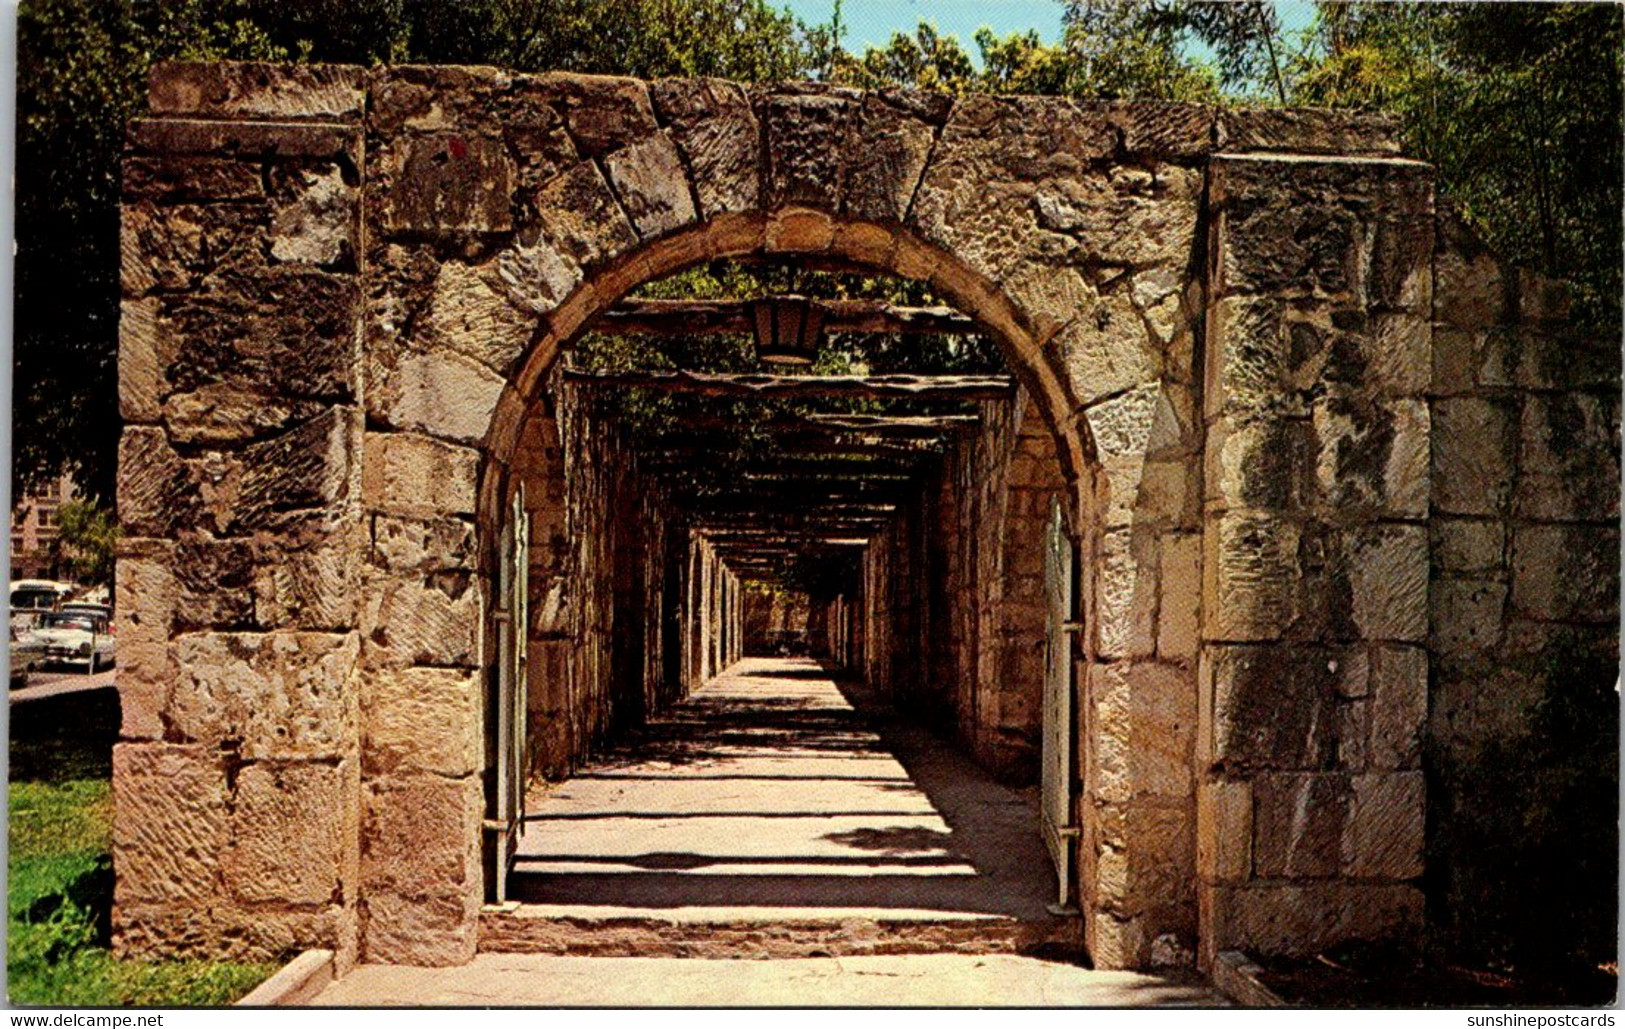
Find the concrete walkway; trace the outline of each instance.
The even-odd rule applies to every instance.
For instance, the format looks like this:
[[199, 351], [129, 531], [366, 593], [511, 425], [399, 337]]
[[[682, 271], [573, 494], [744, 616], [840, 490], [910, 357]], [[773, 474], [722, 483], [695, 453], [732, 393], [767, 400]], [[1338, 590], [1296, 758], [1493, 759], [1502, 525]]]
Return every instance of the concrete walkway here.
[[370, 1006], [1214, 1006], [1224, 999], [1200, 980], [1102, 972], [1014, 953], [1063, 953], [1073, 923], [1049, 914], [1055, 875], [1039, 836], [1035, 792], [1004, 789], [944, 743], [902, 721], [861, 687], [837, 682], [814, 660], [752, 658], [741, 662], [565, 783], [534, 789], [510, 889], [523, 902], [517, 911], [486, 913], [478, 958], [461, 968], [359, 967], [321, 992], [316, 1004]]
[[1225, 999], [1205, 984], [1122, 972], [1100, 972], [1013, 955], [927, 955], [759, 960], [707, 960], [672, 958], [602, 958], [481, 953], [471, 965], [455, 968], [360, 967], [325, 989], [313, 1003], [318, 1006], [643, 1007], [1206, 1007], [1225, 1005]]
[[1035, 794], [1003, 788], [943, 743], [894, 719], [890, 711], [809, 659], [746, 658], [618, 749], [567, 781], [533, 794], [513, 880], [514, 895], [529, 905], [570, 915], [658, 910], [671, 917], [703, 919], [756, 913], [764, 917], [1010, 918], [1049, 921], [1046, 904], [1054, 899], [1054, 873], [1039, 837]]

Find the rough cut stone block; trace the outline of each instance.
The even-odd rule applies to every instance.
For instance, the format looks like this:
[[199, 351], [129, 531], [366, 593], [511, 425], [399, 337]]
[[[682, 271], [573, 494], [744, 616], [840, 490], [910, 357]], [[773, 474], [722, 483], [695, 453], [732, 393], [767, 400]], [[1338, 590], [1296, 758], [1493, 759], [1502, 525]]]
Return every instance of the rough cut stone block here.
[[274, 261], [329, 266], [353, 261], [357, 251], [355, 240], [357, 228], [357, 191], [345, 181], [343, 169], [331, 165], [323, 167], [291, 170], [282, 177], [286, 180], [279, 192], [285, 194], [275, 205], [271, 228], [270, 256]]
[[169, 707], [169, 725], [189, 739], [208, 744], [235, 743], [247, 760], [290, 757], [339, 757], [355, 746], [357, 739], [355, 685], [350, 681], [360, 645], [354, 634], [283, 632], [265, 634], [202, 633], [181, 635], [171, 643], [171, 658], [177, 671]]
[[230, 841], [223, 859], [225, 881], [233, 897], [242, 903], [321, 904], [342, 896], [341, 862], [343, 811], [357, 800], [344, 794], [342, 768], [329, 763], [295, 764], [259, 762], [247, 765], [237, 775], [233, 803]]
[[483, 796], [477, 777], [449, 780], [431, 777], [420, 779], [392, 779], [371, 781], [364, 790], [362, 869], [364, 891], [368, 895], [395, 893], [417, 896], [463, 895], [482, 880], [479, 859]]
[[1133, 663], [1129, 671], [1130, 715], [1129, 745], [1131, 766], [1131, 787], [1136, 798], [1188, 798], [1192, 792], [1191, 767], [1197, 716], [1196, 679], [1192, 671], [1176, 666], [1143, 661]]
[[1619, 404], [1617, 396], [1569, 393], [1549, 395], [1531, 395], [1524, 403], [1521, 426], [1520, 464], [1513, 509], [1519, 517], [1538, 520], [1614, 520], [1619, 514]]
[[1348, 776], [1337, 774], [1262, 775], [1253, 781], [1252, 788], [1256, 804], [1253, 849], [1254, 870], [1260, 878], [1329, 878], [1337, 875], [1341, 866], [1344, 829], [1348, 816], [1350, 785]]
[[1240, 949], [1256, 956], [1310, 956], [1336, 943], [1354, 940], [1414, 941], [1421, 928], [1424, 903], [1423, 893], [1412, 885], [1323, 883], [1214, 886], [1208, 903], [1211, 946], [1220, 949]]
[[1333, 713], [1339, 701], [1335, 652], [1321, 647], [1267, 646], [1211, 646], [1207, 648], [1213, 700], [1213, 759], [1230, 771], [1240, 773], [1249, 770], [1308, 770], [1330, 766], [1337, 754], [1338, 728]]
[[556, 105], [562, 108], [569, 131], [581, 153], [589, 157], [602, 156], [650, 137], [658, 130], [651, 105], [648, 85], [636, 79], [612, 76], [568, 74], [548, 74], [540, 78], [557, 98]]
[[1427, 717], [1428, 701], [1428, 653], [1423, 648], [1383, 646], [1373, 649], [1372, 686], [1371, 739], [1368, 751], [1371, 768], [1378, 770], [1418, 768], [1421, 758], [1422, 732]]
[[1518, 441], [1518, 415], [1514, 401], [1484, 398], [1455, 398], [1434, 400], [1431, 413], [1432, 459], [1431, 481], [1434, 507], [1443, 514], [1504, 516], [1511, 498]]
[[697, 216], [686, 172], [670, 133], [660, 132], [611, 154], [603, 161], [611, 183], [639, 235], [645, 239], [655, 238], [695, 221]]
[[242, 451], [242, 480], [236, 500], [237, 522], [245, 528], [265, 527], [273, 523], [281, 512], [303, 508], [329, 508], [343, 505], [348, 498], [350, 481], [359, 449], [360, 412], [352, 408], [335, 408], [273, 439], [251, 445]]
[[462, 443], [479, 443], [491, 428], [492, 414], [507, 383], [503, 376], [476, 362], [451, 353], [429, 352], [405, 354], [387, 379], [377, 385], [381, 397], [369, 399], [369, 409], [385, 404], [389, 423], [397, 428]]
[[116, 566], [115, 599], [119, 625], [117, 681], [122, 719], [120, 734], [126, 740], [163, 738], [162, 712], [169, 684], [168, 645], [175, 600], [172, 545], [166, 542], [125, 539], [120, 542]]
[[314, 123], [139, 119], [130, 121], [128, 136], [130, 145], [138, 154], [171, 156], [192, 155], [215, 158], [228, 153], [241, 160], [277, 160], [306, 158], [344, 162], [353, 168], [361, 167], [362, 134], [357, 126]]
[[469, 522], [452, 518], [419, 519], [380, 515], [370, 519], [370, 541], [369, 560], [378, 567], [394, 572], [420, 574], [426, 578], [440, 572], [472, 573], [474, 569], [474, 542], [473, 527]]
[[1422, 875], [1424, 838], [1426, 788], [1422, 771], [1352, 777], [1353, 790], [1344, 849], [1348, 874], [1357, 878], [1410, 879]]
[[1247, 781], [1218, 780], [1198, 785], [1196, 843], [1198, 874], [1211, 882], [1240, 882], [1252, 876], [1253, 797], [1251, 784]]
[[399, 233], [500, 233], [512, 228], [513, 164], [500, 140], [472, 134], [448, 133], [414, 137], [405, 141], [393, 170], [385, 217], [388, 231]]
[[[1131, 157], [1169, 159], [1200, 157], [1212, 151], [1215, 144], [1216, 110], [1206, 105], [1137, 100], [1128, 102], [1109, 102], [1102, 104], [1108, 118], [1121, 132], [1124, 151]], [[1085, 109], [1096, 106], [1092, 104], [1079, 104]]]
[[814, 92], [765, 92], [755, 95], [755, 110], [763, 132], [766, 168], [763, 180], [765, 204], [770, 207], [798, 204], [829, 212], [835, 211], [842, 191], [842, 143], [858, 94], [851, 90], [831, 90]]
[[1155, 626], [1157, 591], [1157, 557], [1154, 537], [1139, 536], [1128, 530], [1107, 533], [1102, 544], [1098, 583], [1097, 636], [1100, 654], [1110, 657], [1149, 657], [1155, 653]]
[[1293, 611], [1297, 582], [1297, 561], [1300, 533], [1298, 525], [1268, 516], [1249, 514], [1224, 514], [1204, 534], [1204, 610], [1213, 614], [1204, 627], [1205, 638], [1216, 640], [1266, 640], [1280, 637]]
[[363, 492], [367, 509], [410, 517], [434, 517], [440, 515], [473, 515], [477, 496], [479, 454], [471, 449], [413, 434], [367, 432], [364, 437]]
[[264, 180], [258, 164], [226, 158], [190, 155], [126, 157], [122, 165], [122, 191], [126, 202], [145, 200], [180, 202], [204, 200], [251, 200], [264, 196]]
[[427, 308], [414, 323], [416, 347], [425, 350], [451, 350], [467, 355], [499, 374], [506, 374], [529, 343], [537, 327], [535, 317], [513, 305], [501, 291], [495, 269], [471, 267], [455, 260], [440, 264]]
[[1504, 579], [1445, 576], [1434, 579], [1430, 587], [1432, 614], [1430, 644], [1442, 654], [1457, 656], [1475, 653], [1487, 654], [1500, 644], [1507, 615], [1508, 586]]
[[1101, 172], [1096, 170], [1044, 179], [1035, 189], [1033, 200], [1040, 228], [1065, 235], [1078, 249], [1078, 256], [1087, 261], [1113, 265], [1187, 267], [1193, 259], [1202, 197], [1202, 178], [1196, 170], [1163, 164], [1151, 170], [1122, 164]]
[[410, 897], [391, 893], [374, 893], [363, 900], [363, 960], [374, 963], [437, 967], [462, 965], [472, 960], [477, 949], [478, 909], [461, 896]]
[[187, 466], [170, 446], [162, 428], [132, 426], [126, 428], [120, 440], [118, 478], [119, 513], [122, 532], [132, 536], [170, 538], [181, 528], [192, 528], [202, 513], [202, 500], [195, 482]]
[[724, 212], [750, 211], [758, 207], [761, 174], [759, 163], [760, 135], [754, 112], [744, 90], [736, 83], [712, 79], [670, 79], [653, 82], [651, 91], [662, 120], [668, 124], [690, 168], [704, 218], [712, 218]]
[[154, 65], [149, 77], [148, 104], [153, 113], [233, 118], [354, 120], [360, 117], [364, 106], [366, 70], [360, 67], [333, 65], [297, 65], [244, 62], [162, 62]]
[[1163, 536], [1160, 546], [1161, 569], [1157, 649], [1158, 656], [1165, 660], [1195, 662], [1199, 641], [1201, 593], [1201, 536], [1193, 534]]
[[1314, 404], [1313, 423], [1318, 445], [1316, 469], [1319, 501], [1344, 515], [1352, 509], [1373, 510], [1392, 517], [1423, 518], [1428, 512], [1430, 459], [1428, 408], [1420, 399], [1395, 400], [1384, 403], [1364, 403], [1333, 395]]
[[1519, 613], [1532, 619], [1608, 623], [1618, 620], [1620, 536], [1618, 528], [1578, 525], [1531, 525], [1518, 527], [1513, 534], [1512, 580], [1512, 603]]
[[226, 770], [219, 752], [211, 746], [162, 743], [118, 743], [113, 748], [114, 817], [113, 842], [117, 871], [116, 900], [121, 907], [133, 903], [200, 904], [216, 897], [220, 889], [219, 858], [227, 838], [228, 815]]
[[1205, 456], [1207, 500], [1227, 508], [1285, 512], [1308, 510], [1317, 493], [1317, 449], [1313, 424], [1306, 419], [1268, 418], [1246, 421], [1227, 415], [1210, 425]]
[[868, 94], [852, 117], [843, 145], [846, 161], [842, 211], [850, 217], [887, 222], [901, 222], [906, 215], [935, 140], [936, 128], [913, 112], [895, 105], [887, 94]]
[[598, 266], [636, 245], [639, 237], [594, 162], [583, 161], [545, 183], [532, 200], [540, 215], [538, 225], [522, 229], [515, 244], [498, 254], [498, 274], [510, 297], [523, 308], [545, 314], [562, 302], [582, 279], [584, 271]]
[[415, 668], [369, 671], [362, 680], [363, 754], [365, 769], [370, 776], [422, 772], [457, 777], [478, 773], [483, 756], [478, 674], [452, 669]]
[[1377, 525], [1356, 532], [1350, 542], [1348, 565], [1355, 624], [1364, 639], [1421, 642], [1426, 638], [1428, 618], [1427, 604], [1429, 567], [1426, 529], [1411, 525]]
[[1505, 524], [1499, 521], [1435, 517], [1430, 522], [1432, 558], [1436, 570], [1453, 573], [1498, 573], [1507, 565]]
[[160, 404], [162, 376], [159, 360], [157, 336], [158, 303], [155, 299], [127, 300], [121, 303], [118, 354], [119, 412], [126, 423], [155, 422], [163, 416]]
[[1398, 121], [1390, 114], [1302, 108], [1221, 108], [1217, 110], [1219, 145], [1230, 151], [1279, 151], [1300, 154], [1360, 154], [1397, 155], [1400, 151]]
[[1434, 316], [1439, 323], [1458, 329], [1480, 328], [1506, 322], [1510, 316], [1509, 293], [1511, 285], [1504, 267], [1454, 214], [1442, 214], [1436, 221], [1438, 241], [1434, 258], [1434, 269], [1436, 302]]
[[397, 668], [416, 664], [471, 667], [476, 666], [481, 635], [479, 592], [466, 577], [448, 577], [425, 584], [416, 581], [379, 578], [371, 583], [363, 612], [362, 629], [367, 638], [369, 663]]

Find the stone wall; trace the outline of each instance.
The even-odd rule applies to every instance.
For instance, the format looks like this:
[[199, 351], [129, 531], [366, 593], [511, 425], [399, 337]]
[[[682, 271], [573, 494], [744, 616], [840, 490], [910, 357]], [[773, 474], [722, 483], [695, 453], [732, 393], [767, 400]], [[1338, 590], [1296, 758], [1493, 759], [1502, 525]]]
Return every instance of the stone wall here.
[[1530, 966], [1614, 953], [1616, 933], [1618, 762], [1620, 351], [1617, 331], [1586, 332], [1571, 324], [1564, 288], [1496, 259], [1451, 213], [1441, 213], [1434, 262], [1436, 287], [1432, 381], [1427, 400], [1432, 422], [1431, 591], [1429, 646], [1434, 661], [1425, 751], [1430, 778], [1429, 871], [1434, 922], [1457, 950]]

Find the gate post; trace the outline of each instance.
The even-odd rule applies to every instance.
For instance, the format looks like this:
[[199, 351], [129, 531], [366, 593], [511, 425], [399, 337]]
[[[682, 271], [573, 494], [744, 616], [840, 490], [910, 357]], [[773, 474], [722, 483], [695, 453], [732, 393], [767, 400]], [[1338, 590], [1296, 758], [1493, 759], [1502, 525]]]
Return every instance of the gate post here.
[[1198, 751], [1198, 873], [1203, 967], [1229, 947], [1260, 953], [1310, 953], [1342, 939], [1408, 936], [1420, 928], [1424, 801], [1419, 742], [1427, 701], [1429, 425], [1425, 394], [1431, 375], [1432, 174], [1429, 166], [1401, 159], [1217, 155], [1210, 166], [1210, 251], [1205, 391], [1207, 435], [1203, 624]]
[[122, 730], [114, 755], [115, 947], [123, 954], [271, 959], [311, 946], [336, 949], [341, 968], [354, 960], [357, 942], [359, 823], [357, 574], [363, 545], [359, 501], [361, 418], [357, 344], [362, 304], [358, 273], [364, 72], [355, 68], [163, 65], [151, 76], [151, 117], [132, 123], [124, 169], [123, 240], [118, 505], [123, 533], [117, 572]]

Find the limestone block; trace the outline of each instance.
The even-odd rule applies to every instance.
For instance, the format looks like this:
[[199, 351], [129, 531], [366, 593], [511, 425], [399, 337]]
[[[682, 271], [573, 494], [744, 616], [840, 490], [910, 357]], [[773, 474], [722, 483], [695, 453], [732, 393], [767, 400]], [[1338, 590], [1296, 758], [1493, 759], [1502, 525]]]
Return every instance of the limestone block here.
[[130, 536], [165, 538], [173, 537], [179, 528], [194, 527], [202, 512], [202, 501], [197, 484], [186, 465], [171, 447], [162, 428], [129, 426], [120, 438], [117, 488], [121, 529]]
[[1505, 524], [1501, 521], [1435, 517], [1430, 522], [1432, 560], [1436, 570], [1449, 573], [1494, 574], [1502, 572], [1507, 565]]
[[276, 397], [323, 400], [329, 403], [353, 396], [357, 375], [354, 350], [361, 305], [355, 277], [294, 264], [281, 264], [260, 271], [216, 278], [202, 291], [162, 299], [158, 327], [160, 344], [168, 349], [161, 367], [169, 388], [177, 392], [190, 392], [215, 383]]
[[113, 846], [117, 873], [115, 900], [120, 907], [145, 902], [164, 904], [205, 904], [220, 891], [220, 854], [226, 843], [228, 823], [227, 777], [222, 756], [214, 746], [154, 743], [117, 743], [113, 749], [113, 780], [114, 802]]
[[1160, 542], [1160, 598], [1158, 611], [1157, 654], [1162, 660], [1194, 662], [1198, 652], [1201, 605], [1201, 536], [1196, 534], [1165, 535]]
[[1211, 152], [1215, 145], [1216, 110], [1208, 105], [1141, 100], [1086, 105], [1103, 107], [1107, 117], [1122, 133], [1122, 144], [1127, 156], [1136, 158], [1171, 159], [1198, 157]]
[[1253, 795], [1251, 782], [1243, 780], [1216, 780], [1199, 784], [1197, 790], [1196, 856], [1198, 874], [1210, 882], [1243, 882], [1252, 876]]
[[842, 191], [842, 155], [847, 126], [860, 94], [847, 89], [827, 88], [814, 91], [755, 90], [753, 97], [756, 116], [761, 125], [764, 148], [763, 202], [765, 206], [801, 205], [828, 212], [836, 211]]
[[1438, 220], [1439, 245], [1434, 256], [1435, 297], [1435, 320], [1454, 329], [1476, 329], [1502, 323], [1510, 319], [1509, 282], [1504, 266], [1480, 243], [1468, 238], [1468, 232], [1455, 217], [1441, 216]]
[[257, 541], [254, 592], [254, 622], [258, 627], [340, 631], [353, 628], [357, 623], [360, 565], [366, 543], [359, 522], [347, 521], [334, 531], [324, 530], [313, 538], [286, 545], [279, 542]]
[[639, 235], [647, 239], [663, 235], [696, 220], [697, 216], [686, 172], [671, 136], [664, 131], [615, 152], [605, 159], [605, 167], [612, 184]]
[[1514, 529], [1512, 545], [1512, 604], [1519, 614], [1538, 620], [1557, 620], [1606, 624], [1618, 620], [1620, 536], [1618, 528], [1581, 525], [1526, 525]]
[[272, 210], [270, 257], [276, 261], [329, 266], [353, 260], [357, 252], [356, 241], [358, 192], [346, 182], [341, 167], [328, 165], [285, 170], [276, 175], [279, 197]]
[[1118, 529], [1105, 534], [1101, 543], [1100, 566], [1097, 582], [1097, 644], [1101, 655], [1108, 657], [1148, 657], [1154, 654], [1158, 571], [1155, 536]]
[[343, 773], [338, 766], [326, 763], [253, 762], [238, 772], [233, 796], [230, 839], [223, 858], [224, 879], [232, 897], [241, 903], [322, 904], [342, 895], [340, 867], [344, 807], [356, 804], [355, 796], [345, 796]]
[[1428, 513], [1430, 460], [1428, 408], [1420, 398], [1364, 404], [1341, 396], [1327, 396], [1313, 405], [1313, 424], [1318, 445], [1316, 468], [1319, 501], [1342, 514], [1354, 509], [1373, 510], [1392, 517], [1422, 518]]
[[1265, 640], [1279, 638], [1293, 611], [1298, 584], [1297, 567], [1300, 533], [1298, 525], [1265, 515], [1229, 513], [1210, 523], [1204, 535], [1203, 576], [1203, 610], [1211, 613], [1204, 621], [1204, 636], [1214, 640]]
[[1341, 774], [1261, 775], [1252, 781], [1255, 810], [1253, 853], [1255, 872], [1260, 878], [1329, 878], [1337, 875], [1341, 866], [1344, 828], [1349, 816], [1350, 778]]
[[554, 73], [543, 76], [542, 80], [556, 97], [556, 105], [562, 108], [569, 131], [581, 153], [589, 157], [599, 157], [647, 138], [658, 130], [650, 100], [649, 88], [644, 82], [627, 77]]
[[1125, 165], [1102, 172], [1072, 173], [1043, 181], [1033, 196], [1039, 226], [1074, 240], [1083, 261], [1110, 265], [1187, 267], [1195, 251], [1202, 191], [1200, 173], [1174, 165], [1159, 165], [1149, 170]]
[[479, 469], [478, 451], [414, 434], [367, 432], [363, 438], [363, 501], [369, 510], [407, 517], [434, 518], [445, 515], [471, 515], [475, 512]]
[[119, 328], [118, 366], [119, 413], [126, 423], [155, 422], [161, 418], [162, 373], [160, 363], [157, 334], [158, 302], [154, 299], [132, 300], [122, 300]]
[[172, 545], [165, 542], [125, 539], [120, 543], [116, 566], [115, 600], [119, 626], [117, 682], [122, 720], [120, 734], [123, 739], [161, 739], [164, 733], [161, 712], [166, 701], [169, 681], [168, 647], [175, 602]]
[[320, 416], [328, 409], [321, 401], [269, 396], [263, 393], [224, 383], [212, 383], [188, 392], [171, 394], [163, 402], [160, 414], [172, 441], [185, 444], [227, 445], [263, 439]]
[[947, 115], [946, 97], [930, 112], [913, 112], [895, 102], [898, 94], [868, 93], [852, 116], [843, 146], [846, 163], [842, 212], [850, 217], [885, 222], [901, 222], [907, 213], [936, 137], [936, 129], [929, 119], [935, 113], [939, 120]]
[[369, 399], [370, 410], [386, 405], [388, 422], [395, 427], [461, 443], [476, 444], [489, 432], [497, 402], [507, 384], [505, 378], [483, 365], [456, 354], [431, 352], [404, 354], [386, 383], [380, 384], [379, 397]]
[[1432, 618], [1430, 644], [1442, 653], [1454, 656], [1490, 652], [1500, 644], [1507, 612], [1508, 587], [1505, 581], [1491, 578], [1464, 578], [1444, 576], [1434, 579], [1431, 585]]
[[1129, 882], [1123, 910], [1132, 915], [1165, 914], [1184, 905], [1194, 908], [1194, 879], [1190, 872], [1195, 863], [1192, 801], [1178, 806], [1130, 805], [1126, 812], [1128, 827], [1126, 856], [1129, 867]]
[[1539, 520], [1615, 520], [1619, 513], [1619, 402], [1617, 396], [1579, 393], [1531, 395], [1522, 407], [1520, 464], [1514, 499], [1514, 512], [1518, 517]]
[[1216, 110], [1219, 145], [1228, 151], [1278, 151], [1296, 154], [1352, 155], [1357, 154], [1396, 155], [1400, 152], [1399, 126], [1392, 114], [1305, 108], [1220, 108]]
[[475, 955], [478, 933], [477, 906], [471, 911], [469, 901], [460, 896], [415, 897], [389, 893], [374, 893], [363, 900], [363, 960], [370, 963], [401, 964], [425, 967], [455, 966], [468, 963]]
[[1390, 940], [1400, 944], [1414, 942], [1421, 929], [1424, 903], [1422, 891], [1413, 886], [1398, 884], [1350, 884], [1323, 882], [1299, 884], [1268, 884], [1212, 887], [1207, 907], [1210, 945], [1220, 949], [1241, 949], [1250, 954], [1266, 956], [1310, 956], [1336, 943], [1351, 940]]
[[1193, 748], [1197, 717], [1196, 677], [1190, 669], [1152, 662], [1134, 662], [1128, 672], [1129, 692], [1131, 787], [1135, 798], [1187, 798], [1192, 792]]
[[1368, 353], [1370, 385], [1386, 397], [1414, 397], [1429, 392], [1434, 382], [1434, 328], [1427, 315], [1411, 312], [1378, 312], [1371, 315]]
[[471, 574], [474, 570], [474, 546], [473, 527], [469, 522], [453, 518], [422, 519], [379, 515], [370, 520], [370, 541], [369, 560], [378, 567], [394, 572], [419, 574], [427, 577], [437, 572], [462, 572]]
[[1422, 771], [1352, 776], [1352, 794], [1346, 835], [1343, 842], [1345, 863], [1349, 875], [1356, 878], [1411, 879], [1422, 875], [1424, 838], [1426, 788]]
[[1209, 342], [1205, 377], [1206, 393], [1205, 410], [1208, 418], [1226, 412], [1278, 411], [1290, 415], [1305, 414], [1304, 390], [1319, 379], [1319, 363], [1313, 359], [1324, 352], [1323, 340], [1314, 323], [1288, 319], [1278, 298], [1255, 296], [1223, 296], [1208, 306], [1207, 323]]
[[512, 228], [514, 165], [500, 140], [467, 133], [436, 133], [408, 138], [398, 146], [385, 208], [385, 230], [394, 233], [501, 233]]
[[204, 200], [240, 201], [257, 199], [264, 195], [264, 182], [260, 166], [247, 160], [194, 155], [130, 156], [122, 161], [122, 194], [126, 202], [149, 200], [177, 203]]
[[1434, 244], [1430, 181], [1421, 198], [1409, 196], [1403, 185], [1378, 201], [1377, 214], [1370, 229], [1371, 237], [1362, 276], [1367, 304], [1379, 309], [1408, 311], [1420, 318], [1431, 318], [1433, 285], [1432, 256]]
[[1511, 499], [1518, 440], [1518, 415], [1515, 401], [1491, 398], [1463, 398], [1433, 400], [1431, 417], [1432, 453], [1431, 479], [1434, 509], [1445, 514], [1492, 516], [1504, 515]]
[[353, 120], [361, 116], [365, 100], [366, 72], [364, 68], [339, 65], [295, 65], [252, 62], [169, 62], [154, 64], [148, 80], [148, 108], [157, 114], [236, 118]]
[[1310, 508], [1317, 491], [1317, 442], [1312, 421], [1293, 418], [1269, 418], [1247, 420], [1225, 415], [1210, 426], [1205, 454], [1207, 499], [1210, 503], [1230, 508], [1263, 511], [1300, 511]]
[[237, 524], [247, 529], [273, 526], [282, 511], [305, 508], [332, 508], [343, 504], [349, 497], [350, 481], [358, 453], [361, 421], [359, 410], [338, 406], [276, 437], [244, 448], [241, 455], [242, 477], [234, 506]]
[[288, 632], [263, 633], [202, 633], [181, 634], [172, 641], [170, 651], [176, 672], [168, 712], [171, 727], [188, 739], [210, 744], [237, 742], [245, 759], [340, 756], [355, 745], [357, 737], [355, 690], [350, 680], [360, 646], [355, 634]]
[[498, 254], [498, 274], [510, 298], [524, 308], [543, 315], [563, 301], [582, 279], [584, 270], [598, 266], [638, 243], [638, 235], [595, 164], [584, 160], [545, 183], [532, 198], [539, 217], [536, 226], [522, 228], [515, 243]]
[[1352, 591], [1354, 623], [1364, 639], [1415, 642], [1425, 641], [1428, 623], [1428, 588], [1429, 566], [1426, 530], [1418, 525], [1376, 525], [1356, 531], [1348, 542], [1348, 574]]
[[1577, 330], [1565, 330], [1552, 327], [1524, 326], [1516, 331], [1516, 367], [1513, 374], [1516, 386], [1539, 390], [1597, 390], [1609, 395], [1616, 392], [1621, 378], [1622, 354], [1617, 346], [1610, 345], [1606, 333], [1590, 335]]
[[137, 297], [159, 289], [170, 291], [199, 288], [208, 276], [225, 268], [256, 262], [259, 258], [251, 252], [263, 232], [261, 220], [265, 215], [263, 206], [256, 203], [210, 205], [179, 203], [161, 205], [152, 201], [133, 201], [123, 206], [120, 223], [121, 287], [126, 297]]
[[366, 897], [394, 893], [415, 896], [459, 896], [482, 884], [479, 860], [483, 796], [477, 777], [446, 780], [438, 777], [372, 780], [363, 787], [362, 885]]
[[362, 679], [362, 749], [365, 771], [370, 775], [429, 773], [453, 777], [470, 776], [481, 770], [483, 731], [480, 721], [479, 675], [454, 669], [414, 668], [397, 670], [377, 669], [366, 672]]
[[702, 213], [708, 219], [725, 212], [751, 211], [757, 208], [760, 186], [759, 150], [760, 132], [749, 99], [738, 84], [717, 79], [667, 79], [652, 83], [651, 90], [656, 109], [670, 128], [691, 170]]
[[253, 542], [247, 539], [219, 540], [191, 537], [180, 541], [174, 549], [173, 578], [176, 600], [173, 625], [178, 632], [202, 628], [239, 630], [256, 628], [253, 588], [256, 568]]
[[835, 224], [829, 216], [819, 211], [793, 207], [775, 211], [767, 222], [765, 229], [765, 249], [770, 252], [816, 254], [827, 251], [833, 242]]
[[1411, 769], [1420, 767], [1422, 736], [1428, 709], [1428, 652], [1420, 647], [1385, 646], [1374, 648], [1371, 679], [1371, 736], [1368, 750], [1370, 766], [1374, 770]]
[[1147, 383], [1124, 393], [1091, 405], [1082, 412], [1089, 427], [1097, 454], [1104, 458], [1164, 454], [1177, 447], [1183, 436], [1182, 427], [1167, 391], [1157, 383]]
[[397, 669], [415, 664], [474, 667], [477, 660], [481, 632], [479, 591], [464, 577], [432, 578], [429, 583], [390, 577], [380, 577], [370, 585], [362, 616], [362, 629], [368, 640], [369, 663]]
[[1204, 652], [1211, 678], [1213, 759], [1235, 774], [1251, 770], [1305, 770], [1327, 767], [1336, 759], [1338, 727], [1332, 713], [1339, 702], [1335, 652], [1323, 648], [1276, 645], [1252, 646], [1208, 646]]

